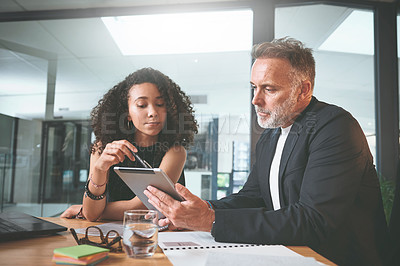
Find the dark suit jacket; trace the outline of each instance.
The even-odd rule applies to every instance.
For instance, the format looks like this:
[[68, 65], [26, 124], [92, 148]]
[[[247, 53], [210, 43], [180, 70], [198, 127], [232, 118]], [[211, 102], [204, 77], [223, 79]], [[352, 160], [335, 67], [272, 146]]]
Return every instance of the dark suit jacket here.
[[283, 150], [279, 172], [279, 184], [281, 209], [273, 211], [269, 185], [269, 172], [277, 140], [276, 135], [277, 129], [266, 129], [257, 144], [256, 151], [256, 161], [245, 185], [239, 192], [217, 201], [211, 201], [215, 209], [215, 240], [223, 242], [241, 242], [265, 244], [304, 245], [308, 246], [327, 258], [340, 265], [382, 265], [387, 242], [387, 226], [383, 210], [380, 188], [376, 172], [365, 136], [356, 120], [347, 112], [341, 108], [321, 102], [313, 97], [309, 105], [296, 120], [291, 129]]

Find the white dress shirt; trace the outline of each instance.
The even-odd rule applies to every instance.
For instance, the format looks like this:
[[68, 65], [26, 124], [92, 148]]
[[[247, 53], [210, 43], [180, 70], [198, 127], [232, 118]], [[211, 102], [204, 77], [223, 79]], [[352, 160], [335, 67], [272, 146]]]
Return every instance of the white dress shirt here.
[[292, 126], [293, 125], [290, 126], [285, 128], [281, 128], [281, 133], [278, 140], [276, 148], [274, 157], [273, 158], [270, 170], [270, 189], [272, 200], [274, 210], [277, 210], [281, 208], [279, 196], [279, 170], [281, 158], [284, 146], [285, 143], [290, 130]]

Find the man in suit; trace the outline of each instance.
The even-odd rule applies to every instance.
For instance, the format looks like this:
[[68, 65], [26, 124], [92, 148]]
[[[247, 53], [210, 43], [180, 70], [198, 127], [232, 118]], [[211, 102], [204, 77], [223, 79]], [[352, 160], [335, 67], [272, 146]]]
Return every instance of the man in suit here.
[[253, 48], [252, 55], [255, 60], [251, 74], [251, 85], [254, 91], [253, 104], [255, 108], [260, 126], [266, 129], [258, 141], [256, 149], [256, 161], [244, 187], [237, 193], [215, 201], [204, 201], [195, 196], [182, 186], [177, 185], [178, 192], [186, 199], [180, 203], [153, 187], [149, 187], [145, 192], [150, 202], [166, 215], [166, 219], [160, 221], [161, 226], [171, 222], [174, 226], [197, 230], [210, 231], [217, 241], [265, 244], [306, 245], [339, 265], [384, 265], [387, 236], [387, 227], [383, 209], [379, 183], [371, 154], [365, 136], [356, 120], [346, 111], [339, 107], [321, 102], [312, 96], [315, 76], [315, 63], [311, 49], [306, 48], [301, 42], [290, 38], [285, 38], [257, 45]]

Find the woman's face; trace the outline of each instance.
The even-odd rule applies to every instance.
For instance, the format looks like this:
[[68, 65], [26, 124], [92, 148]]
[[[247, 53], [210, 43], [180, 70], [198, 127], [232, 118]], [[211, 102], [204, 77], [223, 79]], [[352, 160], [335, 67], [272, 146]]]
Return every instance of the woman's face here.
[[149, 83], [144, 83], [140, 84], [136, 84], [132, 86], [128, 94], [128, 105], [129, 113], [128, 120], [132, 121], [137, 130], [135, 134], [135, 140], [137, 143], [155, 140], [163, 128], [166, 120], [167, 114], [166, 104], [159, 91], [156, 85]]

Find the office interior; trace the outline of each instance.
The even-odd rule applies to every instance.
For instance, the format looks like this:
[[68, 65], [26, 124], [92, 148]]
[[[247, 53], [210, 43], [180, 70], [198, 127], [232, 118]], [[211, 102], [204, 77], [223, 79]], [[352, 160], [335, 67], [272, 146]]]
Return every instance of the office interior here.
[[185, 167], [186, 185], [193, 193], [204, 199], [216, 199], [238, 191], [245, 182], [253, 161], [255, 144], [262, 131], [257, 124], [251, 101], [252, 97], [249, 82], [252, 59], [250, 53], [253, 44], [287, 36], [298, 39], [314, 50], [317, 68], [314, 95], [319, 99], [345, 108], [358, 120], [366, 136], [380, 178], [386, 213], [390, 215], [399, 158], [398, 58], [399, 18], [397, 1], [384, 0], [378, 1], [287, 1], [258, 0], [236, 1], [189, 0], [109, 1], [0, 0], [0, 211], [16, 210], [39, 216], [57, 216], [69, 206], [81, 202], [89, 170], [90, 146], [94, 138], [90, 124], [90, 112], [104, 93], [130, 73], [144, 67], [152, 67], [168, 75], [191, 97], [199, 127], [194, 144], [188, 149]]

